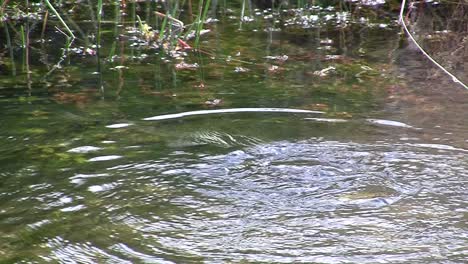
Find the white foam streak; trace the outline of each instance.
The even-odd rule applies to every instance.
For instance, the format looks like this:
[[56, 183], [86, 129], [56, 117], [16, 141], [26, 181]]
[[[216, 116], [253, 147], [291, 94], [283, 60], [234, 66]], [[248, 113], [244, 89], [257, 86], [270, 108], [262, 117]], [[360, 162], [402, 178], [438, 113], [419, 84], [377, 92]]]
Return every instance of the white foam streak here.
[[323, 114], [323, 112], [319, 111], [304, 110], [300, 109], [276, 108], [232, 108], [230, 109], [224, 109], [204, 110], [192, 111], [173, 114], [160, 115], [143, 119], [143, 120], [150, 121], [165, 120], [170, 119], [181, 118], [189, 116], [213, 114], [230, 113], [257, 112], [259, 113], [264, 112], [292, 113], [318, 114]]

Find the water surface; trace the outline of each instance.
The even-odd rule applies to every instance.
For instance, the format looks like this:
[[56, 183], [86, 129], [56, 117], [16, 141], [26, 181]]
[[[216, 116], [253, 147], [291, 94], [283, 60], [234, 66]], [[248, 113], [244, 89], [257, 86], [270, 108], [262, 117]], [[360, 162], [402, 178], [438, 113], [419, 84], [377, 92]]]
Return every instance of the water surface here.
[[[3, 114], [0, 128], [0, 262], [11, 263], [416, 263], [463, 263], [468, 261], [467, 215], [468, 125], [468, 94], [446, 78], [431, 79], [434, 68], [408, 46], [400, 44], [399, 28], [392, 18], [374, 21], [375, 17], [362, 20], [330, 9], [314, 16], [287, 18], [282, 25], [268, 27], [270, 11], [257, 15], [256, 20], [240, 25], [239, 18], [226, 16], [210, 26], [211, 32], [203, 37], [203, 53], [188, 52], [183, 61], [193, 66], [179, 65], [182, 61], [143, 45], [135, 45], [127, 28], [110, 26], [105, 37], [115, 49], [115, 59], [104, 63], [101, 88], [93, 55], [72, 55], [48, 76], [52, 64], [44, 64], [44, 50], [32, 49], [31, 77], [19, 70], [13, 77], [10, 63], [0, 82], [0, 108]], [[47, 53], [49, 61], [57, 61], [59, 54]], [[92, 28], [86, 20], [81, 27], [86, 32]], [[45, 50], [60, 49], [58, 41]], [[121, 35], [120, 42], [114, 42], [114, 34]], [[106, 45], [102, 48], [107, 52], [114, 48]], [[21, 56], [21, 49], [15, 49], [15, 55]]]

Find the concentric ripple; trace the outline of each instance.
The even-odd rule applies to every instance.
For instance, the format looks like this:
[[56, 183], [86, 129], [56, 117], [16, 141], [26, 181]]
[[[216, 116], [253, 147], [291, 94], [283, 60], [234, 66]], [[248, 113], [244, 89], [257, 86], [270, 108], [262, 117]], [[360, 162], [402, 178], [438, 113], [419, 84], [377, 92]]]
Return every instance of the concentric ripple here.
[[[81, 174], [70, 177], [69, 184], [75, 187], [75, 192], [67, 195], [56, 193], [59, 202], [68, 197], [65, 207], [83, 205], [79, 210], [63, 212], [60, 222], [69, 229], [56, 236], [50, 231], [45, 238], [47, 251], [41, 253], [41, 258], [64, 262], [75, 258], [85, 264], [103, 260], [113, 263], [223, 263], [227, 262], [290, 263], [304, 262], [335, 263], [375, 263], [376, 257], [387, 262], [416, 263], [460, 263], [467, 255], [466, 241], [467, 197], [465, 186], [468, 168], [466, 151], [428, 148], [407, 144], [358, 144], [311, 139], [306, 141], [264, 143], [212, 155], [188, 151], [174, 151], [161, 158], [135, 162], [127, 161], [91, 174]], [[50, 219], [39, 228], [54, 224], [59, 220]]]

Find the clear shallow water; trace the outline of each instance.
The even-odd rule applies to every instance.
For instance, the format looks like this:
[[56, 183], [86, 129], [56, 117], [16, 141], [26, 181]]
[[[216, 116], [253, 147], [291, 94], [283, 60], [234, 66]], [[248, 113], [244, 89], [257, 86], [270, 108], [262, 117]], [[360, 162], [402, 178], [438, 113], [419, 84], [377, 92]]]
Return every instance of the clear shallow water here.
[[[242, 32], [232, 23], [220, 22], [206, 38], [205, 47], [218, 47], [209, 51], [222, 58], [230, 56], [250, 63], [213, 60], [208, 56], [189, 54], [185, 60], [202, 66], [195, 71], [175, 70], [177, 63], [143, 49], [130, 48], [128, 43], [120, 43], [122, 60], [114, 64], [108, 62], [104, 76], [105, 91], [97, 89], [95, 65], [83, 58], [73, 58], [68, 66], [58, 70], [45, 83], [38, 77], [30, 90], [20, 77], [2, 76], [0, 106], [3, 114], [0, 130], [0, 262], [75, 263], [375, 263], [463, 263], [467, 261], [467, 186], [467, 94], [443, 78], [439, 82], [429, 78], [431, 66], [408, 48], [396, 46], [398, 27], [367, 27], [354, 23], [345, 28], [285, 29], [280, 32], [263, 32], [261, 23], [244, 24]], [[280, 62], [272, 57], [287, 55], [289, 60]], [[234, 31], [238, 39], [236, 44], [229, 42]], [[47, 71], [37, 64], [34, 73]], [[134, 59], [129, 55], [153, 54]], [[271, 71], [271, 64], [280, 67], [280, 71]], [[114, 69], [122, 63], [130, 68]], [[335, 55], [341, 56], [339, 60], [326, 59]], [[283, 111], [263, 111], [272, 108]]]
[[[348, 130], [349, 123], [324, 124], [304, 119], [300, 116], [283, 116], [283, 123], [264, 125], [264, 132], [292, 126], [301, 131], [293, 137], [285, 138], [283, 132], [247, 134], [249, 122], [237, 125], [238, 132], [223, 131], [218, 127], [161, 137], [158, 143], [130, 144], [121, 140], [135, 133], [128, 127], [115, 130], [115, 141], [95, 142], [96, 148], [86, 147], [72, 153], [88, 160], [80, 165], [52, 169], [44, 163], [26, 165], [15, 171], [3, 171], [2, 176], [2, 236], [9, 246], [2, 250], [18, 250], [25, 255], [41, 261], [52, 260], [62, 262], [73, 260], [79, 263], [108, 262], [112, 263], [137, 262], [162, 263], [277, 262], [360, 263], [391, 262], [433, 262], [462, 263], [466, 258], [467, 193], [465, 188], [468, 150], [441, 145], [382, 140], [361, 142], [343, 137], [336, 141], [325, 134], [326, 130]], [[83, 144], [78, 140], [64, 148], [71, 150]], [[141, 131], [158, 124], [151, 122], [141, 124]], [[167, 124], [171, 130], [186, 123]], [[409, 133], [403, 128], [396, 128], [393, 133]], [[321, 129], [322, 137], [311, 136]]]

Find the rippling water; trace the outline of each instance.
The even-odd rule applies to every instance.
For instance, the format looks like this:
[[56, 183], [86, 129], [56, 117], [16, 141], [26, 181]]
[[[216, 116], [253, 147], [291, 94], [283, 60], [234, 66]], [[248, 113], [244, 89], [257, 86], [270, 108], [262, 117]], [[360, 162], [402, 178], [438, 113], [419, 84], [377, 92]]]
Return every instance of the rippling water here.
[[[427, 263], [460, 263], [466, 260], [467, 194], [465, 186], [468, 168], [467, 150], [427, 144], [396, 142], [355, 143], [351, 141], [332, 141], [321, 138], [310, 138], [306, 140], [265, 142], [259, 139], [211, 132], [209, 141], [191, 146], [179, 146], [155, 152], [155, 146], [141, 146], [126, 150], [127, 154], [115, 159], [95, 159], [92, 166], [85, 166], [79, 169], [65, 169], [58, 175], [48, 176], [49, 172], [38, 167], [28, 167], [9, 175], [3, 175], [2, 199], [4, 203], [2, 226], [10, 226], [2, 236], [8, 241], [19, 241], [11, 245], [28, 250], [26, 245], [41, 242], [41, 246], [30, 250], [42, 260], [83, 263], [107, 262], [114, 263], [178, 263], [263, 262], [374, 263], [378, 262]], [[216, 136], [249, 143], [226, 148], [213, 140]], [[93, 148], [92, 154], [97, 158], [102, 150]], [[33, 180], [38, 177], [45, 177], [47, 181]], [[195, 133], [194, 138], [204, 138]]]
[[[248, 17], [239, 25], [239, 18], [223, 15], [220, 22], [210, 24], [212, 32], [203, 37], [203, 54], [189, 53], [176, 59], [168, 59], [166, 54], [156, 54], [151, 45], [138, 44], [126, 21], [104, 24], [103, 58], [102, 89], [98, 88], [92, 56], [84, 55], [56, 58], [46, 50], [31, 49], [31, 74], [9, 73], [13, 63], [0, 61], [0, 107], [2, 114], [0, 127], [0, 263], [345, 263], [468, 263], [468, 137], [468, 100], [466, 92], [434, 72], [419, 54], [404, 46], [397, 23], [390, 16], [378, 21], [379, 12], [335, 12], [333, 8], [323, 9], [320, 17], [313, 13], [284, 21], [278, 12], [257, 13], [257, 22]], [[196, 67], [192, 69], [176, 68], [181, 59]], [[93, 25], [85, 20], [85, 34], [94, 35]], [[139, 8], [141, 17], [148, 20], [148, 6]], [[63, 44], [51, 42], [50, 49], [59, 51]], [[301, 14], [304, 10], [291, 10], [284, 15]], [[32, 35], [41, 33], [41, 27], [32, 27]], [[59, 58], [58, 66], [43, 64]], [[87, 5], [77, 4], [82, 10], [89, 10]], [[25, 58], [17, 56], [17, 66]]]

